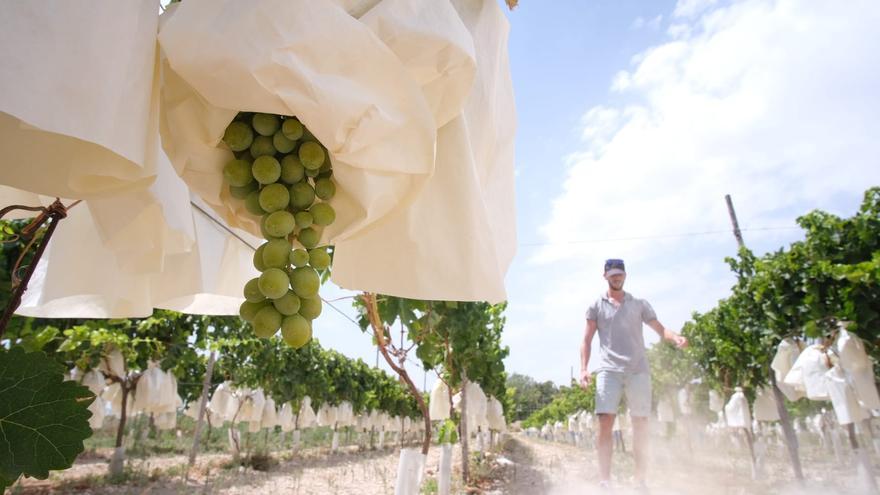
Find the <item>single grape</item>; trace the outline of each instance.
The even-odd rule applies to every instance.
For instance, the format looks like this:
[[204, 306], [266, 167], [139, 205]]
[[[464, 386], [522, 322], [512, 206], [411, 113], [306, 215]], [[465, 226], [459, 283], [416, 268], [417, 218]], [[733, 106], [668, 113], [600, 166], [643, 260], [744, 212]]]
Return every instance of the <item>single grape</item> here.
[[301, 210], [308, 209], [314, 201], [315, 197], [315, 192], [311, 185], [306, 181], [301, 181], [294, 184], [289, 188], [290, 196], [290, 203], [293, 208], [297, 210]]
[[[285, 210], [279, 210], [267, 215], [264, 222], [266, 232], [273, 237], [285, 237], [295, 230], [296, 222], [293, 214]], [[284, 191], [287, 192], [285, 187]]]
[[313, 222], [312, 215], [306, 211], [302, 211], [295, 214], [295, 222], [297, 227], [302, 228], [306, 228], [311, 226]]
[[264, 296], [270, 299], [276, 299], [285, 295], [289, 287], [289, 279], [287, 274], [284, 270], [277, 268], [269, 268], [261, 274], [259, 278], [259, 290]]
[[327, 178], [319, 178], [315, 183], [314, 189], [317, 197], [323, 200], [328, 201], [335, 195], [336, 191], [336, 187], [334, 183], [331, 179]]
[[277, 115], [270, 114], [258, 113], [253, 116], [252, 123], [254, 130], [262, 136], [273, 136], [279, 129], [281, 124], [280, 119]]
[[224, 167], [223, 172], [224, 178], [230, 186], [241, 187], [247, 185], [253, 181], [253, 177], [251, 173], [251, 165], [247, 161], [235, 159], [227, 163]]
[[249, 149], [252, 156], [255, 158], [262, 156], [273, 156], [276, 152], [273, 142], [271, 137], [263, 136], [257, 136], [254, 140]]
[[284, 318], [281, 325], [281, 332], [283, 340], [294, 349], [298, 349], [304, 346], [311, 340], [312, 334], [312, 328], [311, 323], [300, 315], [292, 315]]
[[271, 184], [276, 182], [280, 178], [281, 172], [281, 165], [273, 156], [264, 155], [255, 159], [251, 167], [253, 177], [261, 184]]
[[269, 305], [260, 309], [254, 316], [252, 324], [256, 335], [261, 338], [271, 338], [277, 331], [282, 323], [282, 316], [273, 306]]
[[230, 186], [229, 190], [232, 197], [240, 200], [244, 200], [250, 193], [259, 189], [259, 184], [255, 181], [252, 180], [249, 184], [244, 186], [238, 187], [234, 186]]
[[290, 284], [295, 293], [302, 298], [316, 297], [320, 284], [320, 278], [318, 274], [313, 268], [307, 267], [294, 268], [290, 275]]
[[237, 121], [234, 121], [229, 124], [224, 133], [223, 141], [228, 145], [231, 150], [236, 152], [244, 150], [251, 146], [254, 137], [251, 127], [245, 123]]
[[288, 290], [287, 294], [280, 298], [273, 300], [272, 303], [276, 309], [283, 315], [289, 316], [290, 315], [297, 314], [300, 309], [301, 305], [300, 299], [292, 290]]
[[306, 250], [297, 248], [292, 251], [289, 256], [289, 262], [296, 267], [302, 267], [308, 264], [310, 259], [308, 252]]
[[272, 239], [262, 245], [262, 259], [265, 268], [285, 268], [288, 264], [291, 251], [291, 247], [289, 243], [286, 239]]
[[310, 298], [302, 298], [299, 313], [300, 315], [309, 320], [314, 320], [322, 313], [322, 302], [319, 296], [317, 296]]
[[318, 225], [325, 226], [332, 224], [336, 218], [335, 211], [328, 203], [318, 203], [313, 205], [309, 211], [312, 215], [314, 223]]
[[293, 141], [300, 139], [303, 135], [303, 127], [301, 123], [295, 118], [291, 117], [286, 119], [283, 121], [281, 130], [284, 135], [289, 139]]
[[261, 216], [266, 213], [260, 205], [259, 196], [260, 198], [260, 191], [256, 190], [248, 194], [244, 202], [245, 207], [247, 211], [254, 215]]
[[320, 175], [320, 171], [316, 169], [305, 169], [305, 175], [310, 178], [315, 179]]
[[324, 248], [315, 248], [308, 251], [309, 257], [309, 265], [318, 270], [323, 270], [329, 267], [331, 263], [331, 257]]
[[298, 151], [298, 155], [304, 167], [311, 170], [318, 170], [323, 165], [325, 158], [325, 154], [321, 145], [313, 141], [306, 141], [301, 144]]
[[277, 183], [266, 185], [260, 192], [259, 197], [259, 201], [261, 208], [267, 212], [274, 212], [285, 209], [290, 204], [290, 195], [288, 190], [283, 184]]
[[291, 185], [301, 181], [305, 176], [305, 170], [297, 157], [293, 154], [285, 155], [281, 161], [281, 180], [285, 183]]
[[297, 239], [305, 248], [309, 249], [313, 248], [317, 246], [320, 240], [320, 234], [313, 228], [309, 227], [301, 230], [297, 235]]
[[266, 214], [261, 217], [260, 222], [260, 230], [261, 234], [265, 240], [269, 241], [278, 239], [278, 237], [270, 234], [266, 229], [266, 221], [268, 217], [268, 214]]
[[268, 268], [263, 260], [263, 254], [266, 242], [259, 247], [255, 251], [253, 257], [253, 264], [256, 269], [261, 272]]
[[289, 153], [294, 150], [296, 146], [296, 142], [287, 138], [280, 130], [274, 134], [273, 139], [273, 145], [279, 153]]
[[259, 302], [251, 302], [246, 300], [241, 304], [239, 312], [240, 317], [246, 321], [252, 322], [255, 315], [259, 310], [271, 304], [269, 300], [263, 300]]
[[246, 300], [252, 302], [259, 302], [265, 299], [265, 297], [259, 288], [259, 278], [255, 278], [248, 281], [245, 285], [243, 290], [243, 294]]

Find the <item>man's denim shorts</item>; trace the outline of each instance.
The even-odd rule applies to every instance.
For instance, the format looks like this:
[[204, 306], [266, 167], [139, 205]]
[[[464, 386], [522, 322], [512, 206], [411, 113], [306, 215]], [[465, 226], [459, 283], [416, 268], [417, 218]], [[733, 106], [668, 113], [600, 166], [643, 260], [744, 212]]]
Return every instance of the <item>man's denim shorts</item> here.
[[651, 415], [652, 399], [652, 390], [650, 372], [644, 372], [634, 374], [616, 371], [602, 370], [596, 374], [596, 406], [595, 413], [600, 414], [617, 414], [622, 395], [625, 394], [630, 416], [635, 417], [647, 417]]

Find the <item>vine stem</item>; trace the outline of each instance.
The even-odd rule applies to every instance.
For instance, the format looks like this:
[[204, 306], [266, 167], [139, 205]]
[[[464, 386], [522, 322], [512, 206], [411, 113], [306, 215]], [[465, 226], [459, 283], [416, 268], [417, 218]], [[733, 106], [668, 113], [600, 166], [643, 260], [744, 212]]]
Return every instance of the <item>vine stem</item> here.
[[[23, 259], [26, 252], [34, 242], [30, 242], [24, 252], [20, 255], [12, 272], [13, 284], [13, 293], [0, 320], [0, 338], [2, 338], [11, 317], [20, 304], [22, 296], [25, 291], [38, 263], [46, 248], [60, 220], [66, 217], [68, 210], [57, 197], [50, 207], [30, 207], [18, 205], [9, 206], [0, 210], [0, 217], [16, 209], [42, 212], [23, 229], [23, 234], [28, 237], [35, 236], [38, 229], [49, 220], [50, 222], [46, 232], [36, 249], [34, 257], [27, 269], [25, 275], [20, 281], [16, 281], [19, 265]], [[71, 209], [78, 201], [70, 205]]]
[[422, 443], [422, 447], [421, 454], [427, 455], [430, 447], [431, 435], [431, 427], [429, 411], [423, 397], [411, 379], [405, 367], [396, 364], [390, 355], [387, 346], [387, 341], [385, 335], [385, 328], [379, 316], [378, 305], [376, 295], [371, 293], [363, 293], [362, 298], [366, 307], [370, 323], [373, 328], [377, 343], [378, 348], [383, 357], [389, 365], [401, 378], [406, 384], [417, 403], [419, 408], [422, 413], [425, 424], [425, 434]]

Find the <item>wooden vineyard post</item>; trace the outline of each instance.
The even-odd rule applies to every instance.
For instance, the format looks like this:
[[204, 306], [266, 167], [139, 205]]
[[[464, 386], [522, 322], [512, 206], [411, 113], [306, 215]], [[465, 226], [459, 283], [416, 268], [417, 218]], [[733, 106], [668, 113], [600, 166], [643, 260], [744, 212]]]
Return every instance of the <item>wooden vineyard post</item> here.
[[[799, 450], [798, 442], [791, 421], [791, 419], [785, 406], [784, 397], [776, 382], [775, 371], [771, 370], [770, 375], [770, 381], [784, 434], [786, 445], [790, 460], [796, 479], [802, 483], [804, 478], [798, 450]], [[745, 246], [732, 201], [731, 197], [728, 193], [725, 197], [734, 235], [741, 250]]]

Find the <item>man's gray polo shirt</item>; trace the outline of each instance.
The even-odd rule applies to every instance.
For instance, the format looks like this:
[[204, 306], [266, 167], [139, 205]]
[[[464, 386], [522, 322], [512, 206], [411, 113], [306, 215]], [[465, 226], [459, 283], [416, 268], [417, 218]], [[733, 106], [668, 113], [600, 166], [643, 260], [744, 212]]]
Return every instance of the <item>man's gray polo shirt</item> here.
[[625, 292], [624, 299], [620, 306], [616, 307], [607, 293], [602, 296], [588, 308], [586, 318], [597, 322], [600, 345], [600, 359], [597, 371], [609, 370], [630, 373], [648, 372], [649, 368], [646, 357], [642, 325], [656, 319], [656, 315], [650, 304], [645, 300], [636, 298]]

